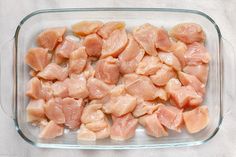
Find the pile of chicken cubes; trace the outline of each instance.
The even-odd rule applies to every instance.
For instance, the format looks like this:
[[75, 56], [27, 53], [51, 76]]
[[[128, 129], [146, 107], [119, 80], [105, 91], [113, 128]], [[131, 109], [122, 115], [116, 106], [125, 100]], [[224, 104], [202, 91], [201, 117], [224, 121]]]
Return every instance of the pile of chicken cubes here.
[[[200, 25], [193, 23], [184, 23], [176, 25], [168, 32], [162, 27], [158, 27], [148, 23], [141, 25], [129, 32], [125, 28], [125, 22], [115, 21], [104, 23], [100, 21], [82, 21], [75, 24], [68, 30], [64, 27], [48, 28], [39, 33], [36, 39], [37, 47], [29, 49], [25, 57], [25, 63], [32, 69], [29, 73], [32, 77], [27, 84], [26, 94], [29, 98], [29, 103], [27, 107], [27, 121], [40, 128], [39, 139], [51, 139], [63, 135], [65, 127], [72, 131], [77, 131], [77, 140], [94, 141], [100, 139], [109, 138], [116, 140], [126, 140], [135, 136], [135, 131], [139, 123], [143, 126], [147, 135], [158, 138], [168, 135], [168, 130], [179, 132], [185, 127], [189, 133], [196, 133], [207, 127], [209, 120], [207, 106], [202, 106], [208, 75], [210, 56], [204, 45], [205, 34]], [[71, 34], [71, 30], [75, 36], [65, 34]]]

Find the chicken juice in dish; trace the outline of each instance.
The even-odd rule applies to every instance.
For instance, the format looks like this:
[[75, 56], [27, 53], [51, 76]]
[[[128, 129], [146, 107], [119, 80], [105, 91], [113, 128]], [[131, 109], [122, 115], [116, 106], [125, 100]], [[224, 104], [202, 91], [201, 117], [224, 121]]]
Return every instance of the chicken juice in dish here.
[[[31, 69], [29, 75], [33, 77], [27, 83], [26, 96], [30, 99], [27, 108], [27, 121], [40, 128], [39, 139], [51, 139], [64, 135], [64, 128], [73, 131], [77, 131], [77, 140], [92, 141], [107, 138], [120, 141], [129, 139], [135, 136], [135, 131], [139, 124], [145, 129], [147, 135], [157, 138], [168, 136], [169, 129], [180, 133], [184, 128], [191, 134], [199, 132], [209, 124], [208, 107], [202, 104], [206, 93], [210, 56], [204, 44], [206, 36], [201, 26], [195, 23], [180, 23], [168, 31], [163, 27], [158, 27], [148, 23], [135, 27], [130, 33], [126, 30], [124, 21], [112, 21], [105, 23], [98, 21], [82, 21], [72, 25], [71, 29], [63, 27], [46, 28], [36, 38], [37, 47], [30, 48], [25, 57], [25, 62]], [[73, 32], [73, 38], [66, 33]]]

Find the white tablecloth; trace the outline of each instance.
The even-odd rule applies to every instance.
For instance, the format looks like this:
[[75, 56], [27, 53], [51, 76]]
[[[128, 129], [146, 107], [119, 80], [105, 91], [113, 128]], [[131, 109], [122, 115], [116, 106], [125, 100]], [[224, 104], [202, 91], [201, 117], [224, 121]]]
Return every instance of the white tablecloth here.
[[[68, 156], [68, 157], [95, 156], [101, 157], [108, 156], [127, 156], [132, 157], [143, 156], [147, 157], [149, 156], [162, 157], [166, 156], [211, 157], [209, 156], [219, 157], [223, 156], [230, 157], [236, 156], [236, 107], [235, 102], [233, 103], [228, 110], [220, 129], [220, 130], [214, 138], [205, 144], [199, 146], [180, 148], [156, 149], [134, 150], [118, 150], [104, 151], [74, 150], [52, 149], [40, 149], [33, 146], [24, 141], [15, 130], [13, 120], [9, 119], [0, 109], [0, 157], [46, 157], [53, 156], [57, 157]], [[22, 0], [0, 0], [0, 43], [12, 37], [16, 27], [21, 19], [28, 14], [36, 10], [50, 8], [60, 8], [83, 7], [162, 7], [177, 8], [194, 9], [202, 11], [209, 15], [214, 19], [221, 29], [223, 37], [229, 41], [234, 45], [236, 45], [236, 16], [235, 12], [236, 8], [236, 1], [232, 0], [207, 0], [209, 1], [201, 0], [177, 0], [145, 0], [141, 1], [137, 0], [79, 0]], [[233, 101], [226, 99], [225, 104], [228, 105]]]

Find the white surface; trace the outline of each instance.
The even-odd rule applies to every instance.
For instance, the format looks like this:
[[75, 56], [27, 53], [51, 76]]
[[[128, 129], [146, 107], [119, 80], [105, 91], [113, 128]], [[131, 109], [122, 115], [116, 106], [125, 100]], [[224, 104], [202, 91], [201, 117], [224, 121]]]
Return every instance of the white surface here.
[[[235, 101], [233, 104], [228, 92], [228, 96], [224, 103], [225, 105], [230, 106], [226, 113], [222, 124], [220, 130], [214, 138], [205, 144], [199, 146], [180, 148], [156, 149], [132, 150], [99, 151], [79, 150], [48, 149], [40, 149], [33, 146], [22, 140], [22, 139], [18, 134], [15, 129], [13, 121], [9, 118], [0, 110], [0, 157], [43, 157], [54, 156], [58, 157], [65, 156], [118, 156], [146, 156], [144, 157], [153, 156], [157, 157], [160, 156], [175, 156], [208, 157], [212, 156], [217, 157], [225, 156], [230, 157], [236, 156], [236, 127], [235, 123], [236, 119], [236, 110]], [[83, 0], [38, 0], [40, 1], [32, 0], [26, 0], [22, 1], [16, 0], [0, 0], [0, 43], [12, 37], [16, 27], [21, 19], [28, 14], [36, 10], [50, 8], [63, 8], [78, 7], [164, 7], [175, 8], [196, 9], [204, 12], [213, 18], [220, 27], [223, 37], [232, 43], [236, 48], [236, 18], [235, 14], [236, 6], [236, 1], [230, 0], [225, 1], [221, 0], [196, 1], [192, 0], [171, 0], [167, 2], [164, 0], [146, 0], [142, 1], [136, 0], [117, 1], [113, 0], [93, 0], [95, 1]], [[4, 53], [4, 51], [0, 49], [0, 53]], [[236, 80], [227, 80], [231, 82]], [[227, 89], [225, 90], [229, 91], [231, 90]]]

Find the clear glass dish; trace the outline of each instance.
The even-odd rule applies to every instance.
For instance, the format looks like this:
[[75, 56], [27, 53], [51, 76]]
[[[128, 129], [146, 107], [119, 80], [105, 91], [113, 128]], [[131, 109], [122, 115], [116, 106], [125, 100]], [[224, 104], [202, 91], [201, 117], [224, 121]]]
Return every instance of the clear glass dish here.
[[[217, 132], [222, 121], [223, 83], [223, 56], [221, 50], [221, 33], [216, 23], [207, 15], [205, 13], [194, 10], [159, 8], [91, 8], [81, 9], [77, 8], [75, 9], [64, 9], [42, 10], [34, 12], [25, 17], [20, 23], [17, 28], [15, 34], [12, 44], [14, 44], [14, 53], [3, 56], [1, 62], [4, 63], [5, 58], [13, 58], [12, 62], [1, 65], [1, 75], [8, 76], [7, 72], [4, 71], [7, 66], [13, 66], [13, 79], [9, 78], [9, 82], [13, 82], [12, 86], [8, 88], [10, 92], [13, 89], [13, 95], [9, 94], [5, 94], [9, 92], [1, 90], [1, 97], [3, 98], [12, 100], [13, 116], [17, 130], [24, 140], [38, 147], [57, 148], [95, 149], [128, 149], [151, 148], [177, 147], [198, 145], [204, 143], [214, 137]], [[144, 23], [150, 23], [159, 26], [163, 26], [168, 29], [179, 23], [188, 22], [194, 22], [200, 24], [203, 28], [207, 36], [206, 46], [211, 55], [210, 69], [205, 99], [203, 104], [207, 105], [209, 109], [210, 123], [204, 130], [196, 134], [189, 135], [184, 129], [181, 134], [169, 131], [170, 136], [161, 138], [153, 138], [146, 135], [144, 129], [140, 127], [136, 131], [135, 137], [129, 140], [120, 142], [107, 139], [94, 142], [82, 142], [76, 140], [76, 132], [65, 133], [63, 136], [52, 140], [39, 140], [37, 136], [40, 131], [26, 122], [26, 107], [29, 99], [25, 96], [26, 84], [29, 79], [29, 68], [24, 62], [25, 54], [29, 48], [35, 46], [35, 37], [43, 28], [58, 26], [66, 26], [70, 28], [71, 24], [83, 20], [91, 20], [112, 21], [112, 20], [125, 21], [128, 29], [130, 29]], [[4, 85], [8, 87], [7, 83], [3, 83], [1, 88], [2, 90]]]

